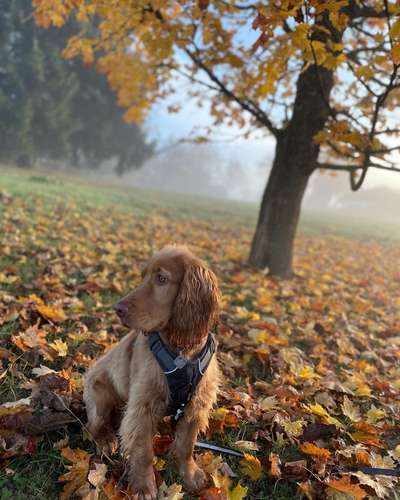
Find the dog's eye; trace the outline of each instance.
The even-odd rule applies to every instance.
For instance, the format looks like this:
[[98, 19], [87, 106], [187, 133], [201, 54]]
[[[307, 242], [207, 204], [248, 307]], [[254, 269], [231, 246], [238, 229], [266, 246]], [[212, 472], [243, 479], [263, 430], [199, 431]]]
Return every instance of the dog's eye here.
[[158, 284], [163, 285], [167, 283], [168, 282], [168, 278], [164, 275], [160, 273], [158, 273], [156, 277], [156, 280]]

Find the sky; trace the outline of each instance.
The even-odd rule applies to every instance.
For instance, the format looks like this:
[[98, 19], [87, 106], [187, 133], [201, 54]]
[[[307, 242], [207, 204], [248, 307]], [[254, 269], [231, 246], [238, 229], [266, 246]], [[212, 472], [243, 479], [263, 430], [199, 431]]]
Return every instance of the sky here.
[[[201, 125], [205, 126], [210, 125], [212, 121], [206, 105], [200, 108], [194, 103], [188, 100], [184, 90], [179, 90], [174, 98], [155, 105], [148, 117], [145, 126], [150, 138], [156, 141], [158, 148], [162, 149], [171, 145], [188, 136], [193, 127]], [[271, 136], [249, 139], [237, 138], [240, 131], [237, 127], [220, 126], [215, 132], [216, 146], [223, 154], [235, 159], [247, 168], [251, 169], [260, 165], [265, 165], [266, 169], [270, 167], [274, 157], [275, 141]], [[378, 186], [383, 186], [400, 189], [400, 173], [393, 173], [371, 168], [363, 185], [362, 190]], [[182, 103], [181, 111], [177, 113], [169, 113], [167, 109], [168, 105], [177, 101]], [[252, 179], [249, 175], [249, 182], [259, 182], [259, 179]]]

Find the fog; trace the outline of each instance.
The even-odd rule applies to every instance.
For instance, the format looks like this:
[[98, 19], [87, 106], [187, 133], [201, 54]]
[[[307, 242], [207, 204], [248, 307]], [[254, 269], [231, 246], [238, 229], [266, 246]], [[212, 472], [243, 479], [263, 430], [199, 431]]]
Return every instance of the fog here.
[[[237, 147], [232, 147], [228, 144], [223, 146], [210, 143], [201, 145], [195, 144], [182, 144], [168, 148], [145, 163], [141, 169], [130, 171], [120, 178], [115, 176], [106, 165], [99, 169], [84, 174], [94, 179], [101, 179], [126, 186], [135, 186], [152, 190], [191, 194], [202, 196], [259, 203], [268, 177], [273, 155], [267, 151], [264, 160], [247, 158], [237, 155]], [[370, 183], [356, 192], [351, 191], [347, 172], [334, 173], [316, 171], [311, 178], [303, 202], [303, 208], [308, 211], [329, 213], [389, 222], [398, 222], [400, 211], [400, 190], [389, 186]]]

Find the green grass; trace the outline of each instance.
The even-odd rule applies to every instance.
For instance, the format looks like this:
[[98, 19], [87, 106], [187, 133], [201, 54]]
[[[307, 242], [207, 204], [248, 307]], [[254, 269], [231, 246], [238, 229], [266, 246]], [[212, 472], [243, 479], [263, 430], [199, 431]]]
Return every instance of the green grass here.
[[[33, 202], [39, 196], [49, 203], [49, 207], [56, 201], [73, 201], [81, 208], [94, 209], [96, 205], [106, 205], [129, 213], [134, 211], [136, 217], [144, 217], [154, 211], [173, 218], [196, 218], [224, 223], [241, 224], [255, 228], [259, 204], [217, 199], [178, 193], [166, 193], [132, 187], [122, 187], [111, 184], [90, 182], [78, 177], [22, 170], [0, 165], [0, 188], [11, 194], [18, 195]], [[364, 218], [346, 216], [329, 212], [312, 212], [303, 210], [300, 222], [300, 231], [311, 233], [333, 233], [360, 238], [374, 237], [382, 240], [395, 241], [400, 240], [400, 226], [393, 223]]]

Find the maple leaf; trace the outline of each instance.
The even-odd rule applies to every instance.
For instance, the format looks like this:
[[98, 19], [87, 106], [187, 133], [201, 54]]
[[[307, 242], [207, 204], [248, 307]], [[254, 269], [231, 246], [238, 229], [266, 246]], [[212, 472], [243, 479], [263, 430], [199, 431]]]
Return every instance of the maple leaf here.
[[358, 484], [351, 483], [351, 479], [348, 475], [343, 478], [338, 480], [334, 479], [327, 480], [327, 485], [332, 489], [350, 495], [357, 500], [362, 500], [367, 497], [366, 491], [361, 488]]
[[336, 425], [338, 427], [343, 427], [343, 424], [335, 418], [331, 416], [327, 410], [322, 406], [323, 405], [317, 404], [311, 405], [304, 405], [305, 409], [317, 416], [322, 417], [323, 420], [328, 424]]
[[314, 456], [320, 458], [324, 460], [328, 460], [331, 456], [331, 454], [328, 449], [322, 448], [321, 448], [313, 444], [314, 443], [305, 442], [300, 445], [300, 449], [303, 453]]
[[63, 310], [57, 307], [53, 306], [41, 305], [37, 305], [36, 308], [39, 313], [45, 318], [54, 322], [59, 323], [65, 320], [66, 318], [65, 314]]
[[85, 451], [80, 449], [72, 449], [68, 447], [61, 450], [61, 455], [73, 464], [67, 466], [68, 472], [60, 476], [58, 480], [66, 483], [63, 488], [62, 492], [60, 496], [60, 500], [67, 500], [72, 497], [75, 491], [76, 491], [86, 482], [89, 470], [89, 465], [91, 454], [89, 454]]
[[255, 481], [261, 478], [262, 472], [262, 467], [260, 462], [258, 458], [250, 454], [245, 453], [244, 458], [240, 462], [240, 466], [242, 473], [248, 476], [251, 480]]
[[68, 349], [68, 344], [60, 339], [58, 339], [48, 345], [53, 348], [58, 354], [58, 356], [63, 357], [65, 357], [67, 355]]
[[169, 486], [168, 487], [164, 481], [159, 488], [158, 497], [159, 500], [180, 500], [184, 498], [184, 494], [182, 492], [182, 486], [175, 483]]
[[243, 486], [239, 483], [229, 492], [229, 500], [242, 500], [247, 497], [248, 488]]
[[353, 422], [359, 421], [361, 417], [359, 408], [352, 403], [350, 399], [345, 396], [344, 397], [343, 403], [341, 406], [343, 414], [345, 415]]

